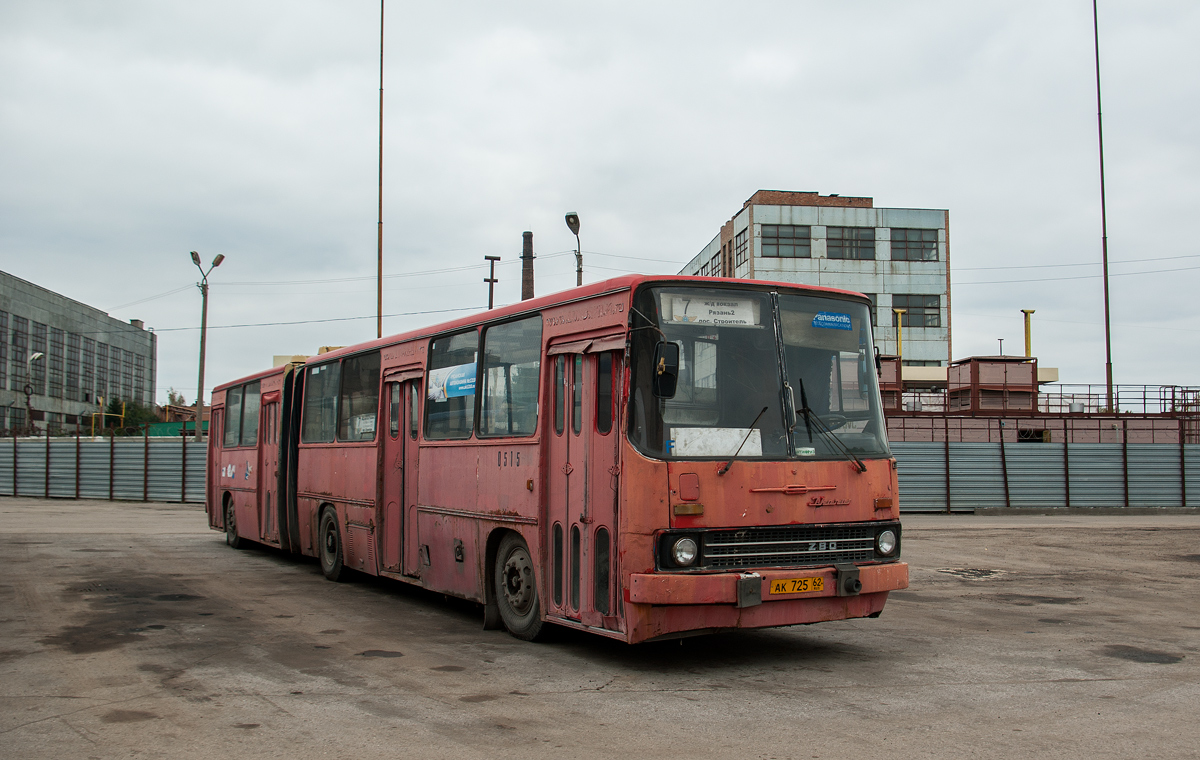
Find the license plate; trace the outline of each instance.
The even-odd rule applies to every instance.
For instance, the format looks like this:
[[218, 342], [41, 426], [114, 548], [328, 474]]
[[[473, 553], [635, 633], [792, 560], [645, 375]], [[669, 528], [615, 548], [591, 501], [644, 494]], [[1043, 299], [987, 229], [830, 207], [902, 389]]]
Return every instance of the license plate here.
[[795, 578], [775, 580], [771, 582], [770, 594], [788, 594], [824, 591], [824, 577], [811, 577], [809, 578]]

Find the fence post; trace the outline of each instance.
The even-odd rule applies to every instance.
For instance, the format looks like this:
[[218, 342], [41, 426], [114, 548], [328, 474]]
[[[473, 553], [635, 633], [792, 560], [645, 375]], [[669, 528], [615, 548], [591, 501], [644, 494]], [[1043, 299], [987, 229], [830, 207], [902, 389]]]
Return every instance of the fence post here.
[[186, 423], [184, 423], [184, 435], [180, 437], [182, 441], [181, 448], [181, 503], [186, 503], [187, 489], [187, 446]]
[[17, 451], [18, 447], [18, 437], [15, 429], [13, 432], [13, 460], [12, 464], [13, 468], [13, 495], [15, 498], [18, 494], [18, 473], [17, 469], [18, 465], [18, 455]]
[[115, 459], [115, 430], [110, 435], [109, 490], [109, 501], [114, 500]]
[[75, 499], [80, 499], [80, 475], [81, 449], [80, 434], [77, 424], [76, 437], [76, 444], [75, 451], [76, 455], [75, 466]]
[[944, 437], [944, 455], [945, 477], [945, 485], [946, 493], [945, 502], [946, 514], [951, 513], [951, 486], [950, 463], [950, 452], [948, 428], [948, 418], [943, 415]]
[[1128, 442], [1127, 427], [1124, 421], [1121, 422], [1123, 473], [1124, 495], [1124, 506], [1129, 508], [1129, 488], [1128, 465]]
[[50, 493], [50, 425], [47, 420], [46, 431], [45, 464], [45, 478], [44, 480], [45, 498], [49, 499]]
[[1063, 444], [1064, 470], [1065, 504], [1067, 509], [1071, 509], [1070, 482], [1070, 466], [1069, 455], [1070, 435], [1067, 430], [1069, 420], [1065, 419], [1063, 421], [1064, 440]]
[[149, 439], [148, 432], [149, 426], [147, 423], [144, 429], [144, 455], [143, 478], [143, 502], [148, 501], [149, 467]]
[[[999, 420], [998, 423], [1000, 443], [1000, 449], [1006, 509], [1011, 509], [1011, 504], [1009, 478], [1007, 469], [1006, 454], [1004, 435], [1003, 420]], [[990, 422], [989, 424], [989, 434], [990, 432]]]
[[1181, 494], [1181, 507], [1186, 508], [1187, 504], [1186, 469], [1186, 463], [1185, 434], [1183, 418], [1178, 420], [1179, 431], [1178, 435], [1179, 443], [1180, 478]]

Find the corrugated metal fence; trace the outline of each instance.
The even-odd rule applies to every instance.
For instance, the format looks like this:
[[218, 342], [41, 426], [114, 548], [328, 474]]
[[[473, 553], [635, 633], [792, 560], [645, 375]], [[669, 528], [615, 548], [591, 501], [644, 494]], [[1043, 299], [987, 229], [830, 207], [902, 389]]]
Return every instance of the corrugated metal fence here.
[[[1019, 444], [936, 442], [894, 442], [891, 447], [898, 461], [902, 512], [963, 511], [991, 508], [1200, 508], [1200, 445], [1190, 444], [1051, 443]], [[0, 439], [0, 495], [203, 503], [206, 446], [178, 438], [132, 437], [82, 439], [64, 438]]]
[[204, 503], [206, 444], [176, 438], [134, 437], [87, 438], [49, 437], [41, 438], [0, 439], [0, 495]]
[[1014, 444], [942, 442], [892, 442], [891, 447], [898, 461], [901, 509], [905, 512], [960, 511], [993, 508], [1200, 508], [1200, 444], [1044, 443]]

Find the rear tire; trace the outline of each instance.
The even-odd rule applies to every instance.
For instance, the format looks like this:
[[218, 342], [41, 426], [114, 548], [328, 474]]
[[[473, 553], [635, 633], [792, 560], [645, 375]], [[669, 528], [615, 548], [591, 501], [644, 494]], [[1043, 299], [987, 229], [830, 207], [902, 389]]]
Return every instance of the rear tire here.
[[510, 633], [516, 638], [533, 642], [542, 635], [544, 627], [540, 612], [540, 604], [533, 563], [527, 545], [519, 535], [510, 533], [502, 539], [498, 548], [494, 569], [494, 596], [501, 620]]
[[227, 545], [234, 549], [245, 549], [249, 541], [241, 537], [237, 534], [236, 513], [232, 499], [226, 500], [224, 511], [224, 520], [226, 539]]
[[347, 572], [343, 562], [342, 544], [336, 512], [333, 508], [327, 508], [322, 513], [319, 525], [319, 556], [322, 572], [328, 580], [338, 582], [345, 580]]

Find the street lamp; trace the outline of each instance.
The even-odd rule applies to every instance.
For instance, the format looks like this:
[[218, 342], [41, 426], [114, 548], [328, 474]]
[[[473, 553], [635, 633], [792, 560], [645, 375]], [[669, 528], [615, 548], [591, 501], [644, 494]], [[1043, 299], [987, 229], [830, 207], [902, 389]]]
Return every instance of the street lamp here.
[[570, 212], [565, 215], [565, 221], [569, 229], [575, 236], [577, 240], [577, 247], [575, 252], [577, 265], [577, 286], [582, 286], [582, 272], [583, 274], [581, 248], [579, 238], [580, 221], [577, 213]]
[[202, 317], [200, 343], [199, 364], [198, 393], [196, 402], [195, 439], [198, 442], [202, 441], [202, 421], [204, 382], [208, 291], [207, 276], [212, 270], [220, 265], [225, 258], [223, 254], [217, 254], [207, 272], [203, 269], [198, 252], [192, 251], [190, 255], [192, 260], [202, 275], [202, 279], [198, 286], [202, 295]]
[[32, 417], [32, 410], [31, 399], [34, 389], [32, 382], [32, 362], [45, 358], [43, 352], [31, 352], [27, 359], [27, 365], [26, 382], [24, 386], [24, 391], [26, 398], [26, 428], [28, 432], [32, 433], [34, 429]]

